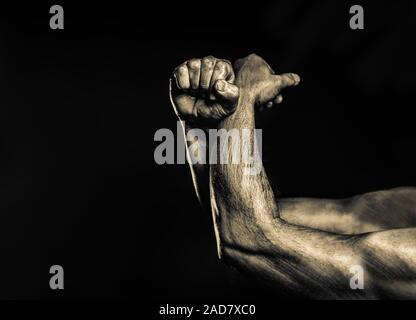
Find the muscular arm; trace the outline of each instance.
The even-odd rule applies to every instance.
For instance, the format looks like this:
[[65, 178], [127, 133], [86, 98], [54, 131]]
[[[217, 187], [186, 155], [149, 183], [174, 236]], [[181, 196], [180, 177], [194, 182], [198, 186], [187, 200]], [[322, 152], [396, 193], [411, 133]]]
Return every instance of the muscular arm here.
[[391, 229], [412, 227], [416, 226], [416, 188], [412, 187], [401, 187], [388, 190], [377, 191], [355, 196], [350, 198], [340, 199], [293, 198], [279, 199], [279, 209], [281, 218], [290, 223], [298, 225], [341, 234], [357, 234]]
[[[403, 228], [416, 226], [416, 187], [402, 187], [387, 190], [372, 192], [344, 199], [291, 198], [279, 199], [279, 209], [281, 218], [285, 221], [293, 224], [341, 234], [358, 234], [396, 228]], [[185, 142], [187, 146], [187, 155], [196, 194], [202, 206], [206, 211], [211, 212], [211, 207], [209, 197], [209, 165], [198, 163], [198, 154], [194, 152], [190, 153], [189, 147], [193, 146], [194, 150], [204, 150], [207, 146], [202, 142], [189, 136]], [[182, 127], [185, 137], [195, 126], [191, 123], [182, 122]], [[206, 133], [206, 128], [198, 128]], [[169, 90], [172, 94], [172, 82]], [[207, 56], [206, 60], [215, 58]], [[180, 112], [175, 109], [178, 116]], [[171, 105], [175, 105], [173, 99]]]
[[[294, 225], [284, 221], [279, 215], [275, 199], [264, 171], [259, 175], [250, 176], [243, 173], [242, 166], [224, 165], [211, 165], [212, 196], [214, 200], [217, 220], [219, 226], [222, 252], [224, 259], [233, 265], [241, 269], [291, 290], [313, 297], [330, 298], [339, 298], [414, 297], [416, 293], [415, 281], [416, 273], [416, 252], [415, 245], [416, 229], [403, 229], [348, 236], [325, 232], [310, 228]], [[221, 122], [220, 126], [226, 129], [237, 128], [254, 128], [254, 107], [255, 99], [251, 94], [247, 80], [254, 67], [262, 63], [261, 58], [253, 56], [246, 59], [237, 76], [236, 83], [240, 88], [240, 101], [235, 113]], [[349, 283], [351, 277], [350, 268], [357, 265], [362, 266], [365, 276], [365, 290], [351, 290]]]
[[[312, 297], [337, 298], [415, 297], [414, 280], [416, 274], [414, 245], [415, 229], [394, 230], [356, 235], [345, 235], [328, 232], [322, 230], [351, 234], [379, 230], [390, 225], [383, 218], [374, 223], [373, 217], [379, 217], [378, 211], [382, 209], [386, 212], [394, 208], [394, 198], [387, 193], [371, 194], [340, 201], [330, 201], [311, 199], [287, 199], [277, 203], [263, 169], [259, 175], [245, 175], [243, 165], [234, 165], [230, 160], [229, 164], [210, 164], [208, 175], [205, 167], [204, 179], [199, 179], [205, 190], [214, 218], [220, 252], [224, 260], [242, 270], [289, 290]], [[182, 103], [180, 95], [175, 96], [174, 103], [182, 115], [213, 117], [220, 122], [217, 128], [254, 130], [254, 105], [276, 98], [285, 81], [289, 83], [290, 77], [274, 76], [266, 63], [257, 56], [252, 55], [236, 63], [237, 76], [234, 85], [239, 88], [238, 103], [231, 104], [226, 108], [217, 104], [198, 103], [195, 97], [191, 104]], [[360, 265], [365, 271], [365, 290], [350, 290], [351, 267]], [[412, 211], [412, 202], [405, 202], [401, 212], [408, 214]], [[198, 181], [198, 167], [193, 166], [195, 177]], [[350, 223], [354, 217], [361, 218], [355, 225]], [[336, 223], [343, 215], [340, 226], [336, 227]], [[212, 115], [206, 110], [214, 110]]]

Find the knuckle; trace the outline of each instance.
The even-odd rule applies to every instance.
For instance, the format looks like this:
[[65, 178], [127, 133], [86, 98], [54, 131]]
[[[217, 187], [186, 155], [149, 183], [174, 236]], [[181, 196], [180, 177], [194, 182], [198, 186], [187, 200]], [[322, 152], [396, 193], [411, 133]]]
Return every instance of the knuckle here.
[[201, 64], [201, 60], [197, 59], [192, 59], [188, 61], [187, 65], [189, 68], [194, 70], [200, 68]]
[[215, 68], [217, 71], [224, 72], [226, 71], [228, 66], [226, 62], [222, 60], [221, 60], [217, 62]]
[[232, 68], [232, 64], [229, 60], [223, 59], [220, 61], [223, 62], [228, 68]]
[[216, 65], [216, 70], [219, 75], [223, 77], [229, 78], [233, 78], [234, 77], [234, 73], [233, 68], [230, 62], [226, 60], [220, 60], [222, 61], [218, 61]]
[[260, 56], [259, 56], [256, 54], [252, 53], [248, 55], [247, 58], [249, 59], [256, 60], [261, 59]]
[[211, 56], [209, 56], [202, 59], [202, 68], [206, 69], [210, 69], [214, 66], [215, 62], [215, 58]]
[[177, 68], [175, 73], [179, 76], [185, 76], [187, 72], [187, 67], [186, 65], [182, 65]]
[[202, 61], [201, 69], [206, 70], [211, 70], [214, 66], [215, 62], [211, 61]]

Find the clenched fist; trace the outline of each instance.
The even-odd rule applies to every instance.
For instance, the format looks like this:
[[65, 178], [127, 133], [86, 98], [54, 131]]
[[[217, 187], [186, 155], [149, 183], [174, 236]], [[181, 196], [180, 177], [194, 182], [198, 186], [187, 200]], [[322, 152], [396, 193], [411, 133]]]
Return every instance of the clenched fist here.
[[171, 94], [176, 113], [180, 119], [200, 125], [207, 125], [214, 124], [220, 120], [228, 116], [234, 112], [239, 98], [239, 88], [234, 84], [235, 76], [231, 63], [225, 60], [219, 59], [212, 56], [208, 56], [202, 59], [191, 59], [177, 67], [174, 72], [176, 87], [171, 85]]
[[191, 59], [177, 67], [174, 72], [175, 85], [171, 85], [171, 97], [176, 113], [180, 119], [185, 120], [189, 123], [203, 127], [217, 124], [221, 120], [232, 114], [237, 109], [237, 104], [257, 106], [276, 104], [282, 102], [281, 90], [288, 87], [297, 85], [300, 80], [299, 76], [293, 73], [277, 75], [263, 59], [255, 54], [252, 54], [236, 61], [233, 68], [230, 62], [210, 56], [200, 59]]

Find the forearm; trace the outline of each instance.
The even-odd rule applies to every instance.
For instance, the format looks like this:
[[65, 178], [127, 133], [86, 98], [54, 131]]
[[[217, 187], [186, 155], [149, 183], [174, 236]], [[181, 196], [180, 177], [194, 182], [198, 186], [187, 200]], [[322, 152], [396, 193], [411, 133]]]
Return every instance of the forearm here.
[[[212, 164], [210, 167], [210, 179], [212, 208], [215, 212], [215, 216], [221, 231], [220, 235], [224, 243], [242, 245], [245, 239], [246, 250], [256, 250], [256, 243], [252, 238], [256, 236], [258, 224], [263, 220], [267, 221], [272, 220], [274, 216], [278, 216], [278, 211], [273, 193], [263, 168], [257, 175], [251, 175], [246, 172], [247, 164], [242, 163], [234, 165], [232, 157], [234, 153], [229, 151], [237, 147], [236, 144], [241, 142], [234, 139], [230, 139], [227, 146], [221, 146], [229, 150], [226, 150], [218, 148], [218, 158], [221, 153], [228, 152], [229, 159], [223, 164]], [[220, 123], [219, 128], [227, 130], [238, 129], [241, 137], [242, 130], [249, 130], [252, 134], [250, 138], [251, 147], [254, 148], [254, 130], [255, 126], [254, 117], [253, 99], [248, 93], [242, 92], [239, 100], [239, 104], [235, 113]]]
[[[259, 175], [245, 175], [243, 165], [234, 165], [229, 162], [226, 164], [211, 165], [211, 196], [218, 229], [222, 255], [224, 260], [240, 269], [277, 286], [314, 298], [363, 298], [392, 297], [415, 297], [416, 261], [414, 247], [415, 229], [396, 230], [349, 236], [325, 232], [288, 223], [281, 219], [274, 196], [263, 169]], [[236, 113], [221, 123], [221, 127], [229, 130], [233, 128], [254, 130], [254, 110], [250, 99], [245, 99], [243, 95]], [[351, 271], [356, 265], [363, 268], [366, 281], [365, 290], [354, 290], [350, 287]]]
[[[214, 209], [220, 236], [222, 254], [225, 260], [239, 268], [300, 292], [316, 295], [322, 294], [324, 289], [335, 288], [343, 288], [345, 292], [349, 284], [348, 280], [350, 276], [349, 267], [359, 263], [359, 258], [354, 251], [354, 247], [348, 237], [333, 235], [288, 224], [279, 218], [276, 202], [264, 170], [258, 175], [245, 175], [243, 165], [223, 164], [221, 165], [211, 165], [212, 196], [215, 204]], [[229, 130], [233, 128], [254, 130], [254, 109], [250, 97], [245, 97], [243, 92], [236, 113], [222, 122], [221, 127]]]

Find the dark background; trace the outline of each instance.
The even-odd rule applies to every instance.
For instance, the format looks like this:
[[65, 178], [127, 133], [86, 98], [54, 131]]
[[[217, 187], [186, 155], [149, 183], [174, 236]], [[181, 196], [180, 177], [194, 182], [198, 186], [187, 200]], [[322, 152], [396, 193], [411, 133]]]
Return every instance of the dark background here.
[[[173, 68], [189, 58], [210, 55], [233, 60], [253, 52], [259, 54], [278, 72], [298, 72], [302, 78], [301, 86], [286, 91], [283, 105], [259, 115], [258, 125], [263, 129], [263, 154], [265, 165], [274, 186], [282, 196], [345, 197], [382, 188], [415, 184], [416, 136], [414, 130], [415, 57], [416, 5], [413, 1], [378, 2], [292, 1], [218, 3], [214, 2], [136, 4], [125, 2], [60, 3], [0, 5], [0, 298], [144, 298], [160, 301], [201, 298], [256, 299], [283, 297], [281, 293], [242, 276], [218, 261], [210, 216], [203, 215], [193, 191], [187, 165], [156, 165], [152, 154], [158, 143], [153, 141], [154, 132], [161, 128], [176, 129], [176, 120], [169, 103], [167, 87]], [[49, 266], [61, 264], [65, 271], [65, 290], [56, 292], [49, 289]], [[65, 11], [65, 30], [50, 30], [49, 9], [52, 4], [61, 4]], [[349, 9], [352, 4], [362, 4], [365, 12], [365, 30], [351, 30]]]

